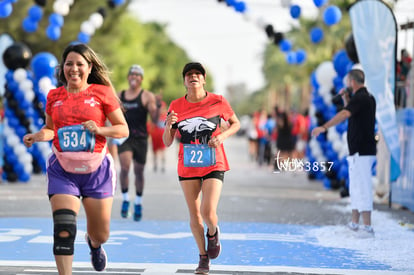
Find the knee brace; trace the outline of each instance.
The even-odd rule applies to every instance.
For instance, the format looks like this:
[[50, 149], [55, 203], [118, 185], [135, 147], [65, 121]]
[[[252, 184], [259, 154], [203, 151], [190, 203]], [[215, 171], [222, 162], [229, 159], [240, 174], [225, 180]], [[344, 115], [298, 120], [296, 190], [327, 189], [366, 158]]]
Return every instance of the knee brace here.
[[[53, 251], [54, 255], [74, 255], [74, 244], [77, 230], [76, 221], [76, 213], [69, 209], [61, 209], [53, 212], [54, 232], [54, 240]], [[60, 236], [63, 234], [65, 237]]]

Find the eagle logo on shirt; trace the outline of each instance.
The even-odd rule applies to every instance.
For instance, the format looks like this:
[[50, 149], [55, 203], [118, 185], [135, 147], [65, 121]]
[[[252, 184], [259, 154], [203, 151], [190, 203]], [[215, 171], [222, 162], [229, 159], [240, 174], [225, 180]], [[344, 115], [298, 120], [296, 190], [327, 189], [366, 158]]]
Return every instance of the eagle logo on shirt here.
[[203, 117], [193, 117], [179, 122], [177, 126], [180, 131], [181, 135], [182, 135], [181, 142], [188, 144], [192, 143], [197, 141], [202, 144], [206, 144], [210, 138], [217, 126], [219, 119], [217, 118], [208, 119]]

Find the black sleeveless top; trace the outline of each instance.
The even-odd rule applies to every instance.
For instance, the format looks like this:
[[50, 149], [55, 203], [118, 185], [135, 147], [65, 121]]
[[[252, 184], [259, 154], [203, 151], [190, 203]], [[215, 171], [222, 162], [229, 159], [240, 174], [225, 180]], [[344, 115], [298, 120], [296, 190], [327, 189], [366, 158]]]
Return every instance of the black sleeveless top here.
[[121, 92], [120, 99], [122, 103], [125, 110], [125, 116], [128, 126], [130, 134], [130, 137], [146, 138], [148, 135], [146, 121], [147, 123], [147, 117], [148, 111], [142, 103], [142, 99], [143, 89], [141, 89], [138, 96], [131, 100], [125, 100], [125, 90]]

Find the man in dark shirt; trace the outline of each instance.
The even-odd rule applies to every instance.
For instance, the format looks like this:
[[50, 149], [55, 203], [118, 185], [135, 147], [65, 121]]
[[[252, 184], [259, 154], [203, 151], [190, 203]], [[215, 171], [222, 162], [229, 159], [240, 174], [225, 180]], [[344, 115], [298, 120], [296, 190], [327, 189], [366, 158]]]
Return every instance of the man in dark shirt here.
[[348, 118], [347, 138], [349, 153], [348, 161], [349, 167], [349, 178], [350, 182], [349, 187], [352, 211], [352, 220], [347, 226], [356, 232], [359, 228], [359, 219], [361, 214], [363, 223], [362, 231], [370, 235], [374, 236], [374, 231], [371, 225], [371, 214], [373, 207], [372, 174], [371, 169], [376, 157], [375, 122], [376, 103], [374, 97], [369, 93], [364, 85], [365, 76], [362, 70], [358, 69], [352, 69], [347, 76], [347, 85], [352, 91], [352, 96], [344, 90], [340, 91], [345, 104], [345, 108], [339, 112], [331, 119], [321, 126], [314, 128], [311, 135], [317, 137], [320, 133], [327, 132], [328, 128], [336, 125]]

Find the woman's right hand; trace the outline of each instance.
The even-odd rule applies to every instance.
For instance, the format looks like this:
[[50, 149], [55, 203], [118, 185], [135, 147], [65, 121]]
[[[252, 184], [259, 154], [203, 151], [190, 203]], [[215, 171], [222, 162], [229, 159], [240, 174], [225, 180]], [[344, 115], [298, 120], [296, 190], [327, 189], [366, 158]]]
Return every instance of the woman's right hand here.
[[35, 139], [35, 134], [26, 134], [23, 138], [24, 145], [29, 148], [30, 147], [36, 142]]
[[177, 113], [176, 114], [173, 110], [167, 115], [166, 122], [166, 127], [167, 129], [171, 129], [173, 124], [175, 124], [177, 121], [178, 120]]

